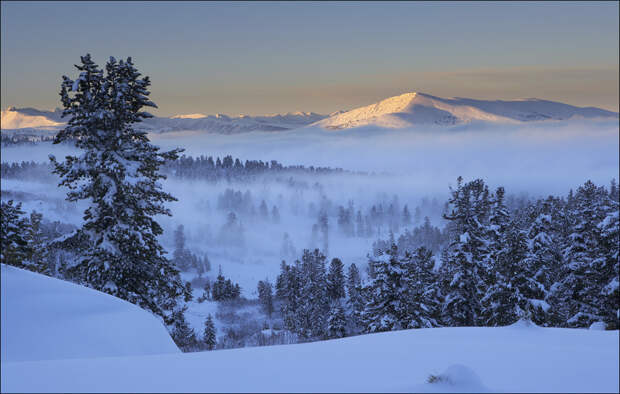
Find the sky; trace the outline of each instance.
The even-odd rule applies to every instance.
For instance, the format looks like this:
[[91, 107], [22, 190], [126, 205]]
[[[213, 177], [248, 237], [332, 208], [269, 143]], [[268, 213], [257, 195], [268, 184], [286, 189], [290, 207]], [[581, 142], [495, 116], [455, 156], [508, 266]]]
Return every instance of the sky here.
[[188, 113], [250, 115], [303, 111], [325, 113], [359, 107], [402, 93], [416, 91], [443, 97], [464, 97], [487, 99], [539, 98], [618, 111], [619, 35], [618, 2], [508, 2], [438, 3], [412, 2], [136, 2], [1, 2], [1, 108], [11, 106], [50, 109], [60, 106], [58, 92], [62, 75], [78, 76], [73, 66], [87, 51], [101, 67], [110, 55], [119, 58], [131, 56], [139, 70], [152, 79], [151, 98], [160, 107], [153, 112], [160, 116]]

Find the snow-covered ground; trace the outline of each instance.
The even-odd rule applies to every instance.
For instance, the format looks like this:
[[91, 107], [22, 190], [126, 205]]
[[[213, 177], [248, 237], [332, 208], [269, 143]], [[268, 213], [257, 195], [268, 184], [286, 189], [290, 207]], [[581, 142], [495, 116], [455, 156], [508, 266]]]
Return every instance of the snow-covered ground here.
[[[352, 392], [464, 392], [504, 391], [513, 392], [619, 392], [618, 331], [542, 328], [518, 323], [510, 327], [490, 328], [443, 328], [411, 330], [367, 335], [305, 344], [250, 348], [181, 354], [171, 340], [161, 322], [147, 312], [119, 299], [70, 283], [2, 265], [2, 373], [1, 392]], [[204, 303], [205, 312], [214, 313], [213, 303]], [[426, 382], [431, 375], [439, 376], [439, 382], [431, 384]]]
[[[2, 391], [11, 392], [239, 392], [511, 392], [618, 392], [618, 332], [514, 326], [499, 328], [447, 328], [411, 330], [367, 335], [314, 343], [181, 354], [117, 357], [13, 363], [9, 362], [2, 364]], [[442, 378], [440, 383], [425, 383], [431, 374]]]
[[[3, 365], [16, 362], [43, 360], [84, 358], [173, 353], [180, 353], [163, 324], [153, 315], [137, 306], [112, 296], [71, 283], [2, 264], [1, 269], [2, 278], [1, 299], [1, 359]], [[1, 391], [7, 391], [4, 387], [5, 378]]]

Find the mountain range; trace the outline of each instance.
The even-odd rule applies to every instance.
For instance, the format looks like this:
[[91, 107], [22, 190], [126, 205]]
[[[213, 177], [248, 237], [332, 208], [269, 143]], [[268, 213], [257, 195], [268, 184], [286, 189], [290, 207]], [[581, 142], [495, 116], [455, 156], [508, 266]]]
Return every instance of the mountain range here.
[[[340, 111], [327, 115], [305, 112], [258, 116], [241, 115], [233, 117], [221, 114], [213, 115], [191, 114], [147, 119], [138, 126], [150, 132], [165, 132], [185, 130], [196, 130], [224, 134], [234, 134], [252, 131], [267, 131], [276, 132], [310, 126], [314, 126], [329, 130], [337, 130], [365, 126], [374, 126], [384, 128], [405, 128], [420, 125], [430, 125], [449, 126], [477, 122], [513, 124], [527, 122], [556, 121], [578, 118], [586, 119], [601, 118], [618, 119], [618, 113], [592, 107], [579, 107], [557, 102], [532, 98], [516, 100], [480, 100], [465, 98], [442, 98], [422, 93], [412, 92], [388, 98], [373, 104], [346, 111]], [[32, 108], [20, 108], [10, 107], [1, 113], [1, 130], [6, 131], [13, 130], [54, 132], [64, 126], [60, 108], [53, 111], [43, 111]]]

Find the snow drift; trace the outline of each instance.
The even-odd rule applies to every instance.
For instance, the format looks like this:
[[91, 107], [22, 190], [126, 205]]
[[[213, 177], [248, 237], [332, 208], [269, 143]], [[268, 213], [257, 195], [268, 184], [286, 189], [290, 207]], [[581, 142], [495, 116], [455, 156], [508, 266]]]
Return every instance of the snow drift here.
[[3, 366], [6, 362], [61, 359], [175, 353], [180, 353], [163, 324], [153, 315], [137, 306], [112, 296], [84, 287], [60, 280], [2, 264], [1, 313], [1, 358]]
[[[13, 392], [490, 392], [618, 392], [618, 332], [549, 328], [515, 326], [493, 328], [443, 328], [411, 330], [374, 334], [303, 344], [248, 348], [197, 353], [14, 363], [2, 363], [2, 391]], [[435, 383], [426, 383], [431, 375], [440, 377]]]

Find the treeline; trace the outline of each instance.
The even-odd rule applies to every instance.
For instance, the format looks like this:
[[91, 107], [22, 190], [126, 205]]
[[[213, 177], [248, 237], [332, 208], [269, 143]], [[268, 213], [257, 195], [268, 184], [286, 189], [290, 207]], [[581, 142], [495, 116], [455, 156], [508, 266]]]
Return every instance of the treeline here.
[[285, 166], [274, 160], [264, 162], [260, 160], [246, 160], [243, 162], [239, 159], [228, 155], [222, 158], [202, 155], [195, 158], [184, 155], [176, 160], [168, 163], [162, 167], [162, 171], [182, 179], [199, 179], [211, 181], [218, 181], [223, 179], [230, 180], [245, 180], [255, 176], [269, 173], [274, 174], [287, 172], [301, 174], [335, 174], [344, 172], [342, 168], [320, 167], [297, 165]]
[[[259, 175], [268, 174], [282, 175], [287, 174], [300, 174], [319, 175], [351, 173], [340, 168], [306, 166], [300, 165], [293, 165], [285, 166], [275, 160], [268, 161], [254, 160], [248, 160], [242, 161], [229, 155], [222, 158], [202, 155], [196, 158], [183, 155], [177, 159], [168, 162], [160, 168], [164, 174], [182, 179], [195, 179], [206, 180], [215, 182], [225, 180], [245, 181]], [[0, 176], [7, 179], [28, 177], [45, 178], [50, 178], [53, 166], [46, 162], [23, 161], [13, 163], [3, 162], [0, 167]], [[286, 182], [295, 183], [295, 179], [285, 179]], [[25, 143], [29, 140], [19, 140]], [[49, 140], [54, 140], [50, 136]]]
[[[50, 142], [54, 140], [54, 136], [44, 135], [37, 135], [36, 131], [31, 134], [5, 134], [7, 133], [0, 134], [0, 146], [30, 145], [32, 146], [37, 144], [40, 142]], [[24, 133], [24, 131], [21, 132]]]
[[614, 180], [609, 189], [587, 182], [564, 198], [549, 196], [512, 211], [506, 208], [503, 187], [492, 193], [481, 179], [466, 183], [459, 178], [456, 189], [452, 189], [445, 218], [448, 222], [445, 245], [438, 254], [423, 246], [411, 248], [403, 237], [400, 242], [378, 241], [368, 263], [368, 281], [363, 283], [356, 265], [351, 263], [346, 276], [342, 274], [342, 263], [335, 258], [326, 270], [325, 257], [317, 248], [313, 253], [305, 249], [301, 258], [290, 265], [283, 262], [276, 284], [276, 300], [280, 301], [285, 327], [303, 340], [315, 340], [362, 333], [426, 327], [483, 326], [503, 326], [525, 319], [546, 327], [587, 327], [596, 322], [603, 322], [608, 329], [618, 329], [619, 299], [619, 251], [618, 189]]

